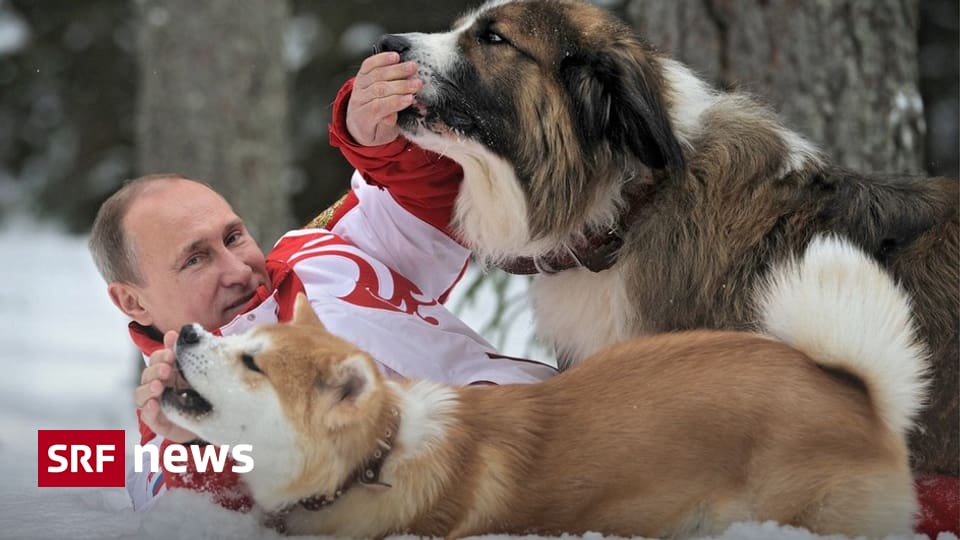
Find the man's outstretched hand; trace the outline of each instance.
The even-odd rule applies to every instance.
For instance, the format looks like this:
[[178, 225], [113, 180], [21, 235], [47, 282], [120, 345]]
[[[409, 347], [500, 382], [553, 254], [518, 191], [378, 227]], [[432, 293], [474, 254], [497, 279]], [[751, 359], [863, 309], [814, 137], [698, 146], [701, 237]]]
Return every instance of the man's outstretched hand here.
[[423, 87], [422, 81], [416, 77], [417, 67], [414, 62], [400, 62], [400, 55], [395, 52], [384, 52], [370, 56], [364, 60], [355, 78], [353, 89], [347, 105], [346, 127], [356, 143], [366, 146], [377, 146], [391, 142], [400, 134], [397, 125], [397, 113], [413, 103], [415, 94]]
[[141, 377], [141, 384], [134, 390], [134, 400], [141, 412], [141, 420], [155, 433], [173, 442], [182, 443], [197, 439], [197, 435], [171, 422], [161, 411], [159, 399], [165, 387], [173, 386], [177, 376], [175, 372], [175, 359], [173, 349], [178, 336], [177, 331], [169, 331], [164, 336], [164, 348], [157, 351], [150, 355], [149, 364], [143, 371]]

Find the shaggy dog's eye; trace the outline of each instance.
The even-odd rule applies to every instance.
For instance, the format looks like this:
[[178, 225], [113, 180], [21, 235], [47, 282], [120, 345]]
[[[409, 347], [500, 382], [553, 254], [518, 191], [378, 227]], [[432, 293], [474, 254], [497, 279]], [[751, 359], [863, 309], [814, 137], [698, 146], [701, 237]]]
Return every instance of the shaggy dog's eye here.
[[498, 33], [490, 28], [480, 31], [477, 38], [479, 42], [490, 44], [497, 44], [506, 43], [506, 40]]
[[262, 371], [256, 364], [253, 355], [246, 353], [242, 353], [241, 359], [245, 367], [255, 372], [262, 373]]

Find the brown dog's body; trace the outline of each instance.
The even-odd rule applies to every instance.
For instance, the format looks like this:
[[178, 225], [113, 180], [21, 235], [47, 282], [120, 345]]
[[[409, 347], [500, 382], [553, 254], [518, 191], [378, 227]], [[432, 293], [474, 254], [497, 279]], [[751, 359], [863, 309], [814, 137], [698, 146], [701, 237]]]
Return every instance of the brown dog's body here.
[[457, 201], [456, 226], [463, 240], [488, 262], [507, 268], [563, 269], [575, 254], [579, 261], [604, 260], [611, 249], [604, 232], [614, 226], [623, 242], [609, 268], [596, 272], [580, 267], [538, 275], [530, 291], [539, 337], [569, 366], [621, 340], [662, 332], [701, 328], [749, 330], [756, 320], [755, 290], [771, 266], [802, 251], [816, 234], [831, 233], [846, 237], [882, 264], [912, 295], [921, 334], [933, 352], [934, 388], [911, 447], [916, 469], [956, 474], [960, 471], [960, 341], [960, 240], [958, 180], [868, 176], [832, 166], [814, 145], [783, 125], [777, 116], [745, 94], [716, 91], [686, 67], [650, 47], [607, 12], [588, 3], [569, 0], [500, 0], [488, 3], [459, 20], [448, 33], [385, 36], [380, 45], [416, 62], [424, 84], [416, 106], [401, 114], [400, 124], [412, 141], [460, 162], [466, 176]]
[[[719, 534], [735, 521], [774, 520], [823, 533], [884, 535], [899, 531], [911, 509], [911, 479], [903, 437], [886, 430], [861, 388], [824, 370], [802, 353], [768, 339], [747, 334], [695, 332], [666, 335], [620, 345], [542, 384], [458, 389], [446, 414], [437, 412], [427, 421], [447, 426], [445, 436], [430, 450], [415, 454], [400, 446], [396, 460], [384, 469], [384, 480], [393, 486], [385, 491], [357, 488], [343, 496], [330, 511], [297, 510], [287, 520], [289, 531], [366, 537], [392, 533], [455, 537], [492, 533], [581, 534], [591, 531], [620, 536], [674, 537]], [[387, 407], [423, 393], [423, 382], [415, 390], [402, 383], [379, 388]], [[385, 422], [376, 431], [387, 430], [389, 415], [381, 415]], [[641, 370], [647, 377], [626, 376]]]
[[924, 396], [925, 351], [916, 344], [907, 298], [874, 263], [842, 241], [816, 240], [801, 261], [779, 268], [759, 299], [766, 336], [741, 332], [682, 332], [632, 340], [604, 351], [552, 379], [533, 385], [455, 388], [433, 382], [384, 380], [370, 356], [326, 331], [303, 295], [298, 300], [293, 324], [262, 326], [241, 337], [217, 338], [197, 328], [177, 344], [177, 362], [193, 390], [164, 393], [163, 408], [167, 416], [214, 444], [251, 444], [255, 468], [244, 477], [258, 505], [289, 532], [375, 538], [396, 533], [453, 537], [490, 533], [586, 533], [681, 537], [722, 533], [733, 522], [774, 520], [820, 533], [877, 536], [910, 533], [916, 505], [905, 439]]

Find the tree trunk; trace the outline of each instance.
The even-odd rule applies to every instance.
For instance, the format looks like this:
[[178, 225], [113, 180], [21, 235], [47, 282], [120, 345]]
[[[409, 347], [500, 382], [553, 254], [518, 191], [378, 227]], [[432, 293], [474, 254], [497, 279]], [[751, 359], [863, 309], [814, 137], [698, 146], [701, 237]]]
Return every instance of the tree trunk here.
[[917, 46], [918, 0], [827, 0], [798, 2], [794, 0], [631, 0], [628, 10], [630, 21], [649, 42], [698, 71], [703, 77], [722, 87], [736, 87], [762, 97], [780, 112], [786, 124], [820, 146], [836, 163], [864, 172], [922, 172], [925, 127], [922, 104], [918, 88]]
[[174, 172], [207, 182], [229, 200], [260, 244], [268, 247], [292, 225], [287, 179], [289, 150], [287, 123], [288, 101], [282, 42], [288, 11], [286, 2], [270, 0], [237, 3], [230, 0], [138, 0], [140, 75], [136, 141], [140, 173]]

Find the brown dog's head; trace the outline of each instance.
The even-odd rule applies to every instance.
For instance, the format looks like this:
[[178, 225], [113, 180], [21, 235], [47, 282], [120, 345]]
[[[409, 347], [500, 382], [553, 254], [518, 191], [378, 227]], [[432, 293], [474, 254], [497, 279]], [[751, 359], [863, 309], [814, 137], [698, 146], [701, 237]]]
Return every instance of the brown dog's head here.
[[297, 298], [294, 319], [288, 324], [265, 325], [238, 336], [216, 337], [195, 324], [182, 330], [176, 348], [177, 363], [182, 374], [193, 388], [184, 390], [167, 389], [161, 399], [163, 412], [173, 421], [213, 444], [251, 444], [254, 469], [245, 476], [256, 501], [269, 511], [306, 497], [334, 491], [372, 451], [388, 414], [382, 378], [371, 357], [353, 345], [327, 332], [303, 294]]
[[458, 224], [468, 242], [490, 256], [520, 254], [540, 239], [566, 237], [592, 225], [604, 225], [616, 216], [624, 182], [642, 169], [683, 169], [684, 157], [663, 105], [663, 82], [658, 57], [628, 27], [607, 12], [585, 2], [566, 0], [496, 0], [460, 18], [450, 32], [431, 34], [401, 34], [382, 37], [377, 48], [398, 51], [403, 59], [416, 61], [424, 86], [413, 106], [400, 114], [400, 126], [416, 143], [454, 159], [464, 166], [467, 182], [458, 204]]

